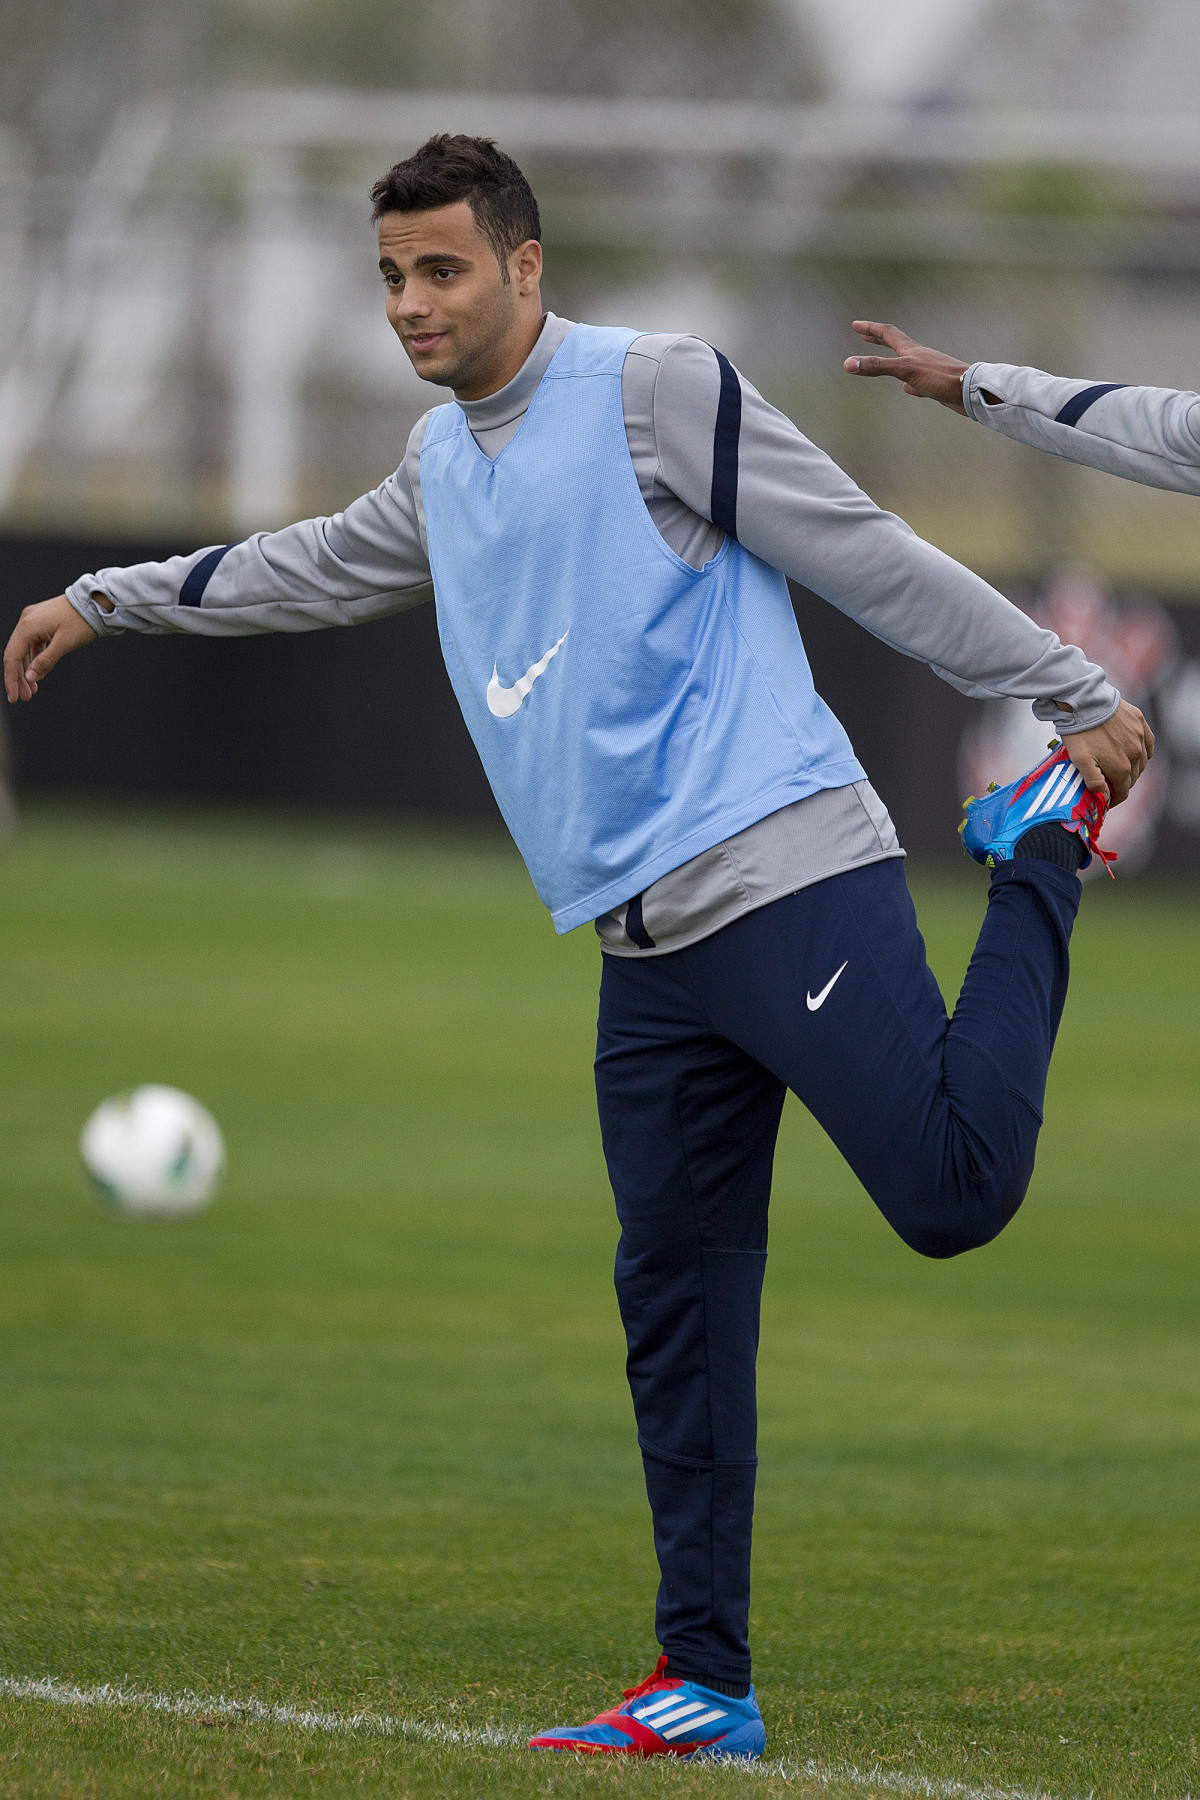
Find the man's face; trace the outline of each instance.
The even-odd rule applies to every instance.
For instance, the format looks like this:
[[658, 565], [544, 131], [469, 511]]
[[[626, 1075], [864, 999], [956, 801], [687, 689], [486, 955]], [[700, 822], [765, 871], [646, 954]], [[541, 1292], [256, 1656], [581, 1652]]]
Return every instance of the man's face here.
[[512, 332], [521, 298], [537, 290], [541, 252], [535, 270], [526, 270], [532, 245], [522, 246], [509, 259], [509, 281], [505, 280], [494, 249], [480, 231], [467, 200], [432, 211], [386, 214], [378, 223], [379, 265], [387, 288], [387, 316], [419, 376], [470, 398], [474, 388], [486, 383], [489, 370]]

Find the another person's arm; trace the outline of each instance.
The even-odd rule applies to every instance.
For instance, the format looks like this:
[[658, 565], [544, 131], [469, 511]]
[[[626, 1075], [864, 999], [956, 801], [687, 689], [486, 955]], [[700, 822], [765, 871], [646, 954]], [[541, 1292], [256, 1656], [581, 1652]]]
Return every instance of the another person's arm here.
[[1122, 799], [1145, 765], [1154, 743], [1138, 710], [1128, 705], [1084, 653], [1038, 625], [980, 578], [917, 536], [901, 519], [878, 508], [834, 462], [699, 340], [682, 338], [662, 356], [654, 394], [654, 422], [663, 484], [704, 518], [714, 518], [714, 420], [720, 419], [722, 383], [739, 391], [725, 393], [723, 460], [726, 504], [732, 463], [736, 537], [746, 548], [821, 596], [901, 653], [920, 660], [965, 695], [1025, 698], [1062, 735], [1092, 788], [1108, 782], [1114, 799]]
[[893, 324], [855, 321], [859, 335], [894, 352], [891, 356], [859, 355], [846, 359], [847, 372], [864, 376], [890, 376], [901, 381], [907, 394], [929, 398], [1034, 448], [1146, 485], [1200, 495], [1200, 395], [1191, 392], [1057, 377], [1032, 367], [980, 362], [970, 364], [914, 341]]
[[41, 680], [64, 654], [99, 637], [127, 630], [155, 633], [179, 631], [212, 637], [277, 631], [303, 631], [362, 622], [419, 604], [432, 596], [432, 582], [407, 462], [374, 492], [361, 497], [343, 512], [161, 562], [100, 570], [75, 581], [65, 595], [25, 608], [5, 651], [5, 685], [9, 701], [32, 699]]

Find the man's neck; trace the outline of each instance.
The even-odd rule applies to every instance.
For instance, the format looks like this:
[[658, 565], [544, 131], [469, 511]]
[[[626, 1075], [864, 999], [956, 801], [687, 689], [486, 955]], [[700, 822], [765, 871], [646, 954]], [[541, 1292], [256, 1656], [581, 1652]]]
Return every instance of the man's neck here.
[[479, 377], [467, 387], [453, 389], [456, 400], [470, 402], [484, 399], [504, 388], [519, 372], [527, 360], [542, 332], [545, 318], [539, 301], [535, 312], [515, 323], [513, 331], [486, 375]]

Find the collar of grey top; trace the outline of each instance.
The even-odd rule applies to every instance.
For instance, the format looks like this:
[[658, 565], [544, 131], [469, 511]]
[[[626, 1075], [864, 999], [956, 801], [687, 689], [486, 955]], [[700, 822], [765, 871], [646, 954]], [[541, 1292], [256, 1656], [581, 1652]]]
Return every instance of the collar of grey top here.
[[469, 428], [476, 435], [496, 430], [523, 416], [553, 357], [573, 327], [572, 322], [547, 313], [539, 336], [521, 369], [502, 389], [480, 400], [457, 402], [466, 417]]

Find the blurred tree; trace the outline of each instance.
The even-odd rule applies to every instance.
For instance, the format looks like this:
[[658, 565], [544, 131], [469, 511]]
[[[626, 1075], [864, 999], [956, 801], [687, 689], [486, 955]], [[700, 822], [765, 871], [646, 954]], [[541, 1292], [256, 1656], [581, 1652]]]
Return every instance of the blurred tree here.
[[778, 0], [439, 0], [253, 0], [222, 0], [226, 41], [241, 63], [261, 77], [332, 81], [369, 87], [439, 88], [521, 92], [738, 97], [785, 101], [814, 96], [816, 59], [802, 35], [797, 9]]
[[[22, 136], [28, 157], [39, 173], [67, 176], [90, 166], [119, 106], [144, 94], [203, 84], [208, 74], [215, 0], [40, 0], [35, 7], [26, 0], [0, 0], [0, 41], [5, 47], [0, 63], [0, 119]], [[69, 208], [70, 193], [61, 196]]]
[[1111, 220], [1135, 216], [1139, 209], [1128, 179], [1108, 171], [1033, 164], [984, 170], [974, 181], [970, 197], [981, 212], [1003, 216], [1043, 219]]

